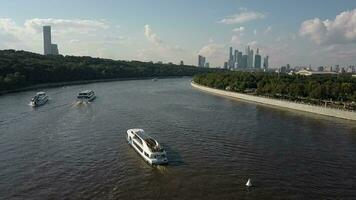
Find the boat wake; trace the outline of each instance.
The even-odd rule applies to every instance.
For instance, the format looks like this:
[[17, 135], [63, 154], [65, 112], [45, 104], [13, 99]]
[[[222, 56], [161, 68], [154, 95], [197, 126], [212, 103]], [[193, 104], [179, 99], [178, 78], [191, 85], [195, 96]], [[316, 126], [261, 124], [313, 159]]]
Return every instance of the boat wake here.
[[156, 166], [155, 166], [158, 171], [163, 174], [167, 172], [168, 172], [168, 170], [167, 166], [163, 165], [158, 165]]
[[72, 107], [87, 106], [91, 103], [90, 102], [82, 101], [77, 101], [73, 103]]

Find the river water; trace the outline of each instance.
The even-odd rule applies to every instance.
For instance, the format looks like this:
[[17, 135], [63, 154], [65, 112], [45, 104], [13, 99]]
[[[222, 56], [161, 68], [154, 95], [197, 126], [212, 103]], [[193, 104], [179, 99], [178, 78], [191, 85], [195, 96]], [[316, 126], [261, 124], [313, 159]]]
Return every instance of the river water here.
[[[272, 108], [247, 102], [237, 101], [215, 96], [191, 88], [189, 78], [108, 82], [44, 89], [51, 99], [47, 105], [34, 109], [27, 104], [36, 91], [30, 91], [0, 96], [0, 199], [206, 199], [356, 199], [356, 126], [354, 122], [309, 114]], [[144, 162], [125, 140], [126, 132], [128, 128], [142, 128], [156, 139], [166, 148], [170, 164], [164, 167], [151, 167]], [[85, 89], [93, 89], [99, 97], [91, 104], [76, 104], [75, 97], [78, 92]], [[245, 184], [250, 177], [254, 186], [246, 189]]]

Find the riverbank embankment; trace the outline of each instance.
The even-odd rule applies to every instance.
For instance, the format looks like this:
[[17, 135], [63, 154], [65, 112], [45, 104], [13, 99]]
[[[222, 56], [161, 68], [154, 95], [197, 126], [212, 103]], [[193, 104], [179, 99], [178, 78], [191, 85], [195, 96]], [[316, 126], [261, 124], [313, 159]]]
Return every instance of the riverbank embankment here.
[[218, 95], [232, 98], [236, 99], [240, 99], [253, 102], [282, 108], [289, 109], [317, 114], [327, 116], [356, 121], [356, 112], [342, 110], [338, 109], [328, 108], [320, 106], [311, 105], [282, 100], [275, 99], [251, 95], [234, 92], [226, 91], [203, 86], [193, 82], [190, 83], [193, 87], [203, 91]]

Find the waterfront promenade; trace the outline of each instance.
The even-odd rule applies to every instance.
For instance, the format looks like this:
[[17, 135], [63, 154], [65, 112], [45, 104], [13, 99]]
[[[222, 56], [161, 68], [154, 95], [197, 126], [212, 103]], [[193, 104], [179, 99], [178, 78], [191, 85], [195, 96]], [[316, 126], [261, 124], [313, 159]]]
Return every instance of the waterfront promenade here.
[[224, 96], [236, 99], [240, 99], [257, 103], [283, 108], [290, 109], [307, 112], [322, 115], [356, 121], [356, 112], [348, 111], [337, 109], [322, 107], [323, 106], [310, 105], [283, 100], [281, 100], [251, 95], [228, 91], [216, 89], [200, 85], [191, 81], [191, 84], [194, 88], [211, 93], [222, 96]]

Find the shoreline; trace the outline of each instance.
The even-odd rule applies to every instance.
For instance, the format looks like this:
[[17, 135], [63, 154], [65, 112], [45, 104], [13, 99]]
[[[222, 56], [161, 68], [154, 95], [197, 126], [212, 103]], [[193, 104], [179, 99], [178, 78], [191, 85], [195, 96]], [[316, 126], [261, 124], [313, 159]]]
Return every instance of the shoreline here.
[[76, 81], [60, 82], [52, 83], [36, 84], [31, 86], [10, 90], [0, 91], [0, 96], [5, 94], [21, 92], [33, 90], [37, 89], [48, 88], [59, 87], [73, 85], [77, 85], [94, 83], [103, 82], [125, 81], [136, 80], [147, 80], [156, 78], [158, 79], [177, 78], [186, 77], [190, 77], [188, 76], [166, 76], [162, 77], [144, 77], [124, 78], [105, 79], [85, 80]]
[[356, 112], [342, 110], [330, 108], [321, 107], [321, 106], [310, 105], [292, 102], [291, 101], [281, 100], [251, 95], [240, 93], [216, 89], [200, 85], [192, 81], [191, 86], [195, 88], [206, 92], [225, 97], [228, 97], [239, 100], [243, 100], [252, 102], [271, 106], [281, 108], [294, 110], [306, 112], [321, 115], [343, 119], [356, 121]]

